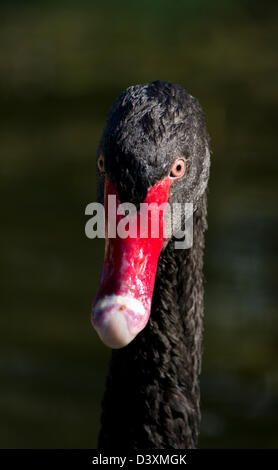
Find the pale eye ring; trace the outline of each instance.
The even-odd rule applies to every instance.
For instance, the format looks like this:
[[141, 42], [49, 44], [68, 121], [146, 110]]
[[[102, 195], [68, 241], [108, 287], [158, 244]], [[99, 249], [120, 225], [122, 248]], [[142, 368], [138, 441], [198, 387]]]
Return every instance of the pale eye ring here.
[[103, 155], [100, 155], [100, 156], [97, 161], [97, 165], [100, 172], [100, 173], [104, 173], [105, 171], [104, 159]]
[[181, 178], [185, 173], [185, 167], [186, 169], [185, 160], [182, 158], [177, 158], [172, 165], [170, 173], [170, 177], [174, 179]]

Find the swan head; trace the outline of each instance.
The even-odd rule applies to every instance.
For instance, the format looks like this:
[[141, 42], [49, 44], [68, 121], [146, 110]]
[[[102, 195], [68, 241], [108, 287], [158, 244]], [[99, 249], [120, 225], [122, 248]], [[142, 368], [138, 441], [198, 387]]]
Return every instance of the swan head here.
[[[129, 88], [116, 99], [108, 115], [98, 149], [96, 161], [97, 181], [97, 200], [105, 205], [106, 245], [104, 262], [100, 284], [92, 309], [92, 323], [104, 343], [113, 348], [121, 348], [131, 342], [145, 327], [149, 319], [158, 260], [161, 252], [180, 225], [180, 221], [175, 216], [174, 211], [175, 203], [192, 205], [194, 211], [198, 206], [198, 202], [205, 191], [208, 182], [210, 161], [209, 139], [201, 108], [197, 100], [185, 91], [182, 87], [166, 82], [157, 81], [150, 84], [138, 85]], [[116, 209], [116, 223], [120, 222], [124, 213], [119, 210], [122, 203], [130, 203], [134, 209], [129, 219], [129, 228], [133, 223], [138, 227], [135, 236], [121, 237], [116, 229], [111, 236], [111, 227], [109, 211], [111, 196], [114, 196], [114, 209]], [[152, 229], [148, 226], [143, 237], [138, 228], [143, 204], [153, 204], [157, 206], [157, 236], [153, 237]], [[168, 208], [172, 209], [172, 231], [170, 236], [164, 228]]]

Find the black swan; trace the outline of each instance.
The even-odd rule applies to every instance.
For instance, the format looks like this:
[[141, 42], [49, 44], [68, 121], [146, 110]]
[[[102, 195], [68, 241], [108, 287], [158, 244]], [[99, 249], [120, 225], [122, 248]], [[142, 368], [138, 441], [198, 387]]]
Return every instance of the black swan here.
[[207, 212], [206, 191], [209, 175], [210, 159], [209, 138], [199, 102], [179, 86], [168, 82], [156, 81], [149, 84], [131, 86], [116, 99], [109, 113], [97, 153], [97, 197], [99, 202], [107, 204], [107, 195], [115, 194], [120, 202], [132, 202], [138, 210], [141, 201], [158, 199], [165, 202], [193, 203], [193, 246], [189, 249], [174, 249], [175, 238], [161, 238], [153, 242], [145, 240], [143, 246], [139, 238], [130, 243], [128, 238], [123, 240], [106, 238], [105, 258], [100, 285], [92, 310], [92, 322], [102, 340], [113, 349], [102, 407], [101, 428], [99, 436], [99, 448], [103, 450], [118, 449], [175, 449], [196, 447], [200, 420], [199, 393], [199, 382], [203, 313], [203, 283], [202, 278], [204, 238]]

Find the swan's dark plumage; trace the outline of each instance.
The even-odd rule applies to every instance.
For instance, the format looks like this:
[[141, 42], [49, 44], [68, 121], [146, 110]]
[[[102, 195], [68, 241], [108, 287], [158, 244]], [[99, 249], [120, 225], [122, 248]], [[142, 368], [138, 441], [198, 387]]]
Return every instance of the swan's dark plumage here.
[[[209, 169], [208, 135], [204, 122], [202, 110], [197, 100], [187, 93], [182, 87], [166, 82], [157, 81], [150, 84], [133, 86], [129, 88], [116, 99], [109, 113], [98, 151], [105, 154], [105, 163], [108, 174], [115, 185], [121, 200], [136, 203], [142, 202], [150, 186], [167, 175], [174, 159], [183, 156], [186, 160], [186, 178], [175, 183], [171, 189], [171, 194], [175, 193], [173, 199], [177, 202], [196, 202], [203, 192], [207, 184]], [[98, 185], [98, 194], [101, 198], [102, 187]]]
[[[167, 175], [175, 158], [184, 157], [186, 161], [186, 176], [172, 184], [169, 202], [194, 202], [194, 244], [190, 250], [174, 250], [174, 239], [170, 240], [159, 259], [150, 319], [144, 330], [127, 346], [122, 349], [113, 351], [103, 403], [99, 444], [100, 449], [111, 449], [192, 448], [196, 446], [200, 416], [198, 378], [200, 370], [203, 305], [202, 263], [206, 221], [206, 190], [209, 174], [209, 139], [199, 102], [180, 87], [171, 83], [158, 81], [150, 84], [133, 86], [120, 95], [111, 108], [98, 150], [105, 158], [105, 169], [117, 189], [121, 201], [129, 201], [138, 204], [143, 200], [148, 188]], [[98, 173], [97, 185], [98, 199], [103, 200], [103, 176]]]

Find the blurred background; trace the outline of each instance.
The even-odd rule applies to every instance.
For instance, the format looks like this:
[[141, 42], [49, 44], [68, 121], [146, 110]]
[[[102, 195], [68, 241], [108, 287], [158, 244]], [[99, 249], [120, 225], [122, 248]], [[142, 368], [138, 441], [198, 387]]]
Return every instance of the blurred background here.
[[86, 204], [95, 201], [95, 153], [108, 110], [115, 98], [128, 86], [157, 79], [179, 83], [200, 101], [205, 112], [213, 149], [209, 199], [209, 222], [205, 258], [205, 323], [201, 385], [202, 397], [202, 422], [199, 448], [278, 448], [278, 404], [277, 231], [277, 124], [278, 84], [277, 47], [278, 14], [277, 1], [231, 0], [197, 0], [83, 1], [2, 1], [0, 9], [0, 83], [1, 267], [0, 366], [0, 448], [92, 448], [96, 446], [101, 402], [110, 352], [99, 340], [90, 324], [90, 308], [95, 294], [103, 256], [103, 241], [86, 239], [84, 231]]

